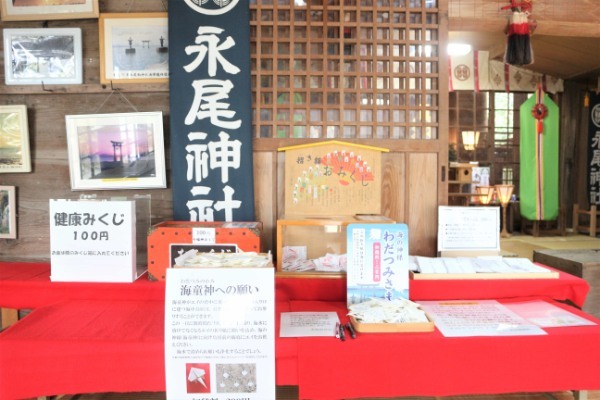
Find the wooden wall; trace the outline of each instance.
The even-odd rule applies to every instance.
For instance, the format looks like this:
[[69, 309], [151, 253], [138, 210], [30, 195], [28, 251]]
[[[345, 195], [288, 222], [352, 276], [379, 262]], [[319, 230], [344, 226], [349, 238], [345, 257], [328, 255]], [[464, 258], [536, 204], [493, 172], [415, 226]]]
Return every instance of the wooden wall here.
[[[443, 192], [446, 186], [439, 182], [441, 169], [445, 162], [440, 162], [439, 158], [447, 160], [447, 153], [440, 157], [437, 151], [441, 146], [435, 141], [414, 141], [410, 143], [399, 141], [376, 141], [373, 145], [390, 149], [390, 153], [382, 153], [382, 183], [381, 204], [382, 214], [398, 222], [407, 224], [409, 228], [410, 253], [415, 255], [434, 256], [436, 252], [437, 240], [437, 207], [440, 202], [440, 190], [444, 199], [448, 192]], [[262, 222], [265, 231], [264, 240], [268, 249], [274, 250], [277, 219], [283, 217], [284, 203], [283, 181], [284, 177], [284, 153], [277, 152], [277, 148], [286, 146], [291, 142], [295, 144], [302, 143], [298, 141], [259, 139], [254, 141], [255, 206], [258, 220]], [[333, 215], [341, 213], [334, 210]]]
[[[48, 28], [68, 27], [78, 27], [82, 28], [84, 79], [83, 85], [19, 86], [5, 86], [3, 47], [0, 53], [0, 105], [23, 104], [27, 106], [32, 166], [32, 173], [0, 174], [0, 185], [16, 186], [17, 200], [17, 239], [0, 239], [0, 260], [49, 260], [49, 199], [77, 199], [82, 193], [114, 196], [150, 194], [152, 198], [152, 219], [157, 222], [171, 218], [171, 189], [147, 190], [79, 192], [71, 190], [65, 124], [65, 115], [123, 112], [163, 111], [168, 165], [169, 107], [168, 85], [132, 85], [120, 86], [100, 85], [99, 80], [99, 44], [97, 19], [47, 21]], [[100, 1], [100, 12], [155, 12], [166, 11], [160, 0], [128, 1]], [[0, 22], [0, 28], [41, 28], [47, 25], [42, 20], [21, 22]]]
[[573, 205], [578, 203], [581, 209], [589, 209], [590, 204], [587, 184], [588, 166], [588, 129], [589, 109], [584, 104], [584, 96], [586, 88], [574, 82], [566, 81], [564, 92], [561, 96], [559, 105], [560, 109], [560, 137], [559, 160], [559, 204], [564, 213], [566, 227], [573, 227], [572, 220]]
[[[120, 195], [150, 194], [152, 198], [152, 224], [172, 219], [172, 193], [170, 189], [169, 130], [169, 97], [168, 84], [134, 85], [100, 85], [99, 80], [98, 20], [48, 21], [48, 27], [81, 27], [83, 36], [84, 83], [80, 85], [39, 87], [35, 86], [4, 86], [4, 60], [0, 59], [0, 104], [26, 104], [28, 111], [32, 173], [0, 174], [0, 185], [17, 186], [17, 207], [18, 239], [0, 239], [0, 260], [49, 261], [49, 199], [77, 199], [81, 194]], [[65, 122], [65, 114], [162, 111], [164, 116], [167, 181], [168, 188], [156, 190], [130, 190], [103, 192], [72, 192], [70, 185]], [[409, 225], [411, 254], [434, 256], [436, 247], [437, 229], [437, 205], [446, 202], [447, 190], [442, 171], [447, 165], [447, 116], [447, 96], [440, 95], [440, 140], [380, 141], [355, 141], [391, 149], [383, 158], [382, 208], [386, 216]], [[256, 219], [264, 223], [263, 250], [275, 250], [275, 230], [277, 217], [281, 217], [283, 208], [283, 155], [276, 148], [303, 142], [298, 140], [254, 139], [254, 162]], [[166, 1], [152, 0], [100, 0], [100, 12], [166, 12]], [[43, 27], [43, 22], [1, 22], [0, 28]], [[446, 88], [447, 79], [440, 76], [440, 88]]]

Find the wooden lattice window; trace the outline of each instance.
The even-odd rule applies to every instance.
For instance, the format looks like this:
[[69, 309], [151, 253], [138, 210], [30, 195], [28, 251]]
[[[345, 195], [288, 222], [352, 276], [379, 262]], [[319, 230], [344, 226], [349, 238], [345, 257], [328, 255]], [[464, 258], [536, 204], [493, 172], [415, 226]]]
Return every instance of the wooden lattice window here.
[[301, 0], [251, 0], [251, 46], [254, 114], [253, 119], [255, 138], [341, 138], [364, 139], [437, 139], [439, 134], [439, 29], [437, 0], [316, 0], [308, 2]]
[[[520, 131], [520, 106], [532, 94], [523, 92], [488, 92], [456, 91], [449, 94], [449, 142], [453, 144], [457, 157], [458, 162], [472, 162], [477, 161], [479, 165], [491, 167], [490, 183], [495, 184], [515, 184], [515, 193], [519, 194], [519, 169], [520, 157], [519, 153]], [[480, 131], [478, 144], [475, 150], [467, 150], [462, 142], [461, 132], [466, 131]]]

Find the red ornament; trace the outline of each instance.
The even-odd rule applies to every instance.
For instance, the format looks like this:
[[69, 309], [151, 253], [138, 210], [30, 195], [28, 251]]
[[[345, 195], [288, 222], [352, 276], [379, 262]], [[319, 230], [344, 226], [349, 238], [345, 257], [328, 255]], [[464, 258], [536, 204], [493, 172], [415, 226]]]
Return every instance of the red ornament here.
[[531, 111], [532, 116], [536, 119], [539, 120], [546, 118], [548, 114], [548, 108], [542, 103], [536, 103], [533, 107]]
[[547, 117], [548, 113], [548, 108], [542, 103], [536, 103], [532, 108], [531, 112], [532, 116], [536, 119], [536, 132], [539, 134], [543, 133], [543, 119]]

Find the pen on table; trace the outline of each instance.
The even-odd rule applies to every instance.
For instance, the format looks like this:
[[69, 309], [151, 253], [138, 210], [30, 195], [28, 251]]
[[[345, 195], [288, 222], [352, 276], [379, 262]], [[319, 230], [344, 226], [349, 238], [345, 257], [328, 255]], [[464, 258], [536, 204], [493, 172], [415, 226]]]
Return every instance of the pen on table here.
[[335, 330], [334, 333], [335, 337], [339, 339], [340, 337], [340, 323], [338, 322], [336, 322]]
[[339, 337], [341, 341], [345, 341], [345, 335], [344, 326], [343, 324], [339, 324]]
[[354, 328], [350, 322], [349, 321], [346, 325], [352, 339], [355, 339], [356, 337], [356, 333], [354, 329]]

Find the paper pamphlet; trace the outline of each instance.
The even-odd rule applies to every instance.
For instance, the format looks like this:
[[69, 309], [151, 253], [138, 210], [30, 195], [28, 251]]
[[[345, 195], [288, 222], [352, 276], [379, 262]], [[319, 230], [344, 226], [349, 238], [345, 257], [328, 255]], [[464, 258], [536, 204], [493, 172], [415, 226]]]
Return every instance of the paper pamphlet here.
[[340, 321], [336, 312], [281, 312], [280, 329], [280, 337], [297, 337], [320, 336], [335, 336], [337, 325]]
[[545, 331], [517, 314], [495, 300], [453, 300], [451, 301], [423, 301], [419, 302], [423, 309], [435, 323], [436, 326], [445, 337], [490, 336], [546, 335]]
[[512, 303], [504, 304], [507, 308], [534, 324], [544, 328], [553, 327], [582, 326], [586, 326], [597, 325], [595, 323], [559, 307], [542, 300], [535, 300], [526, 302]]

